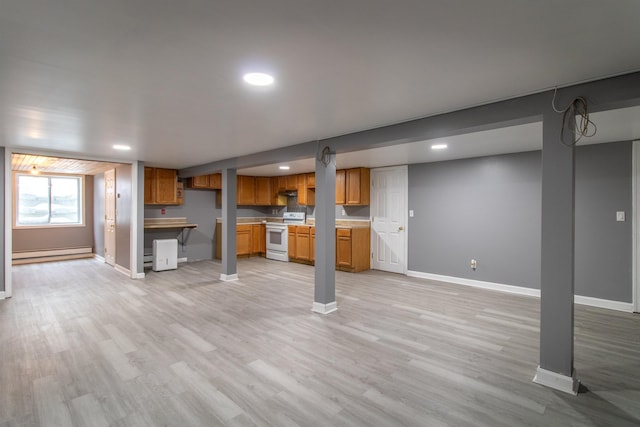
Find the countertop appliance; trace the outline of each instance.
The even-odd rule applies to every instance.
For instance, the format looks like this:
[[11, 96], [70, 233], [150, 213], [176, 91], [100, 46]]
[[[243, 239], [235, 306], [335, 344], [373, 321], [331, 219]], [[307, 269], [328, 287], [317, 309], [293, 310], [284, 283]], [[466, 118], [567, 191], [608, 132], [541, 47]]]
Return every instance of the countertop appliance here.
[[305, 224], [306, 216], [305, 212], [285, 212], [283, 215], [283, 222], [266, 222], [266, 258], [281, 261], [288, 261], [288, 225], [295, 224]]

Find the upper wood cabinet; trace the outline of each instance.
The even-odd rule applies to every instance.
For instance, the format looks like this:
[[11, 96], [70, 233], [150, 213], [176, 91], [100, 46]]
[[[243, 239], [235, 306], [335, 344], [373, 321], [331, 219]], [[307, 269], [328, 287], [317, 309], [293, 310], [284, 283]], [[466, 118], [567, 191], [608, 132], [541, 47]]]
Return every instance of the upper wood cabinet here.
[[243, 176], [237, 175], [237, 205], [255, 205], [255, 177], [251, 176]]
[[187, 179], [187, 188], [198, 189], [221, 189], [221, 173], [214, 174], [197, 176], [195, 176]]
[[287, 197], [279, 192], [284, 192], [285, 182], [284, 177], [279, 176], [277, 177], [271, 177], [271, 199], [269, 204], [272, 206], [287, 206]]
[[346, 170], [345, 195], [345, 205], [369, 205], [370, 201], [370, 170], [367, 168], [355, 168]]
[[209, 175], [204, 175], [200, 176], [196, 176], [192, 177], [187, 180], [187, 187], [190, 188], [196, 188], [209, 189], [210, 185], [209, 184], [210, 182]]
[[346, 174], [345, 170], [336, 170], [336, 179], [335, 183], [336, 187], [336, 205], [344, 205], [346, 202], [345, 184], [346, 182]]
[[306, 176], [306, 180], [307, 188], [311, 189], [315, 189], [315, 173], [307, 173]]
[[255, 197], [254, 204], [256, 205], [267, 206], [271, 205], [272, 192], [271, 191], [271, 177], [255, 177]]
[[[308, 174], [301, 174], [297, 176], [297, 189], [298, 205], [304, 205], [315, 206], [315, 188], [308, 188]], [[315, 187], [315, 180], [314, 185]]]
[[284, 177], [285, 179], [285, 186], [284, 190], [287, 191], [296, 191], [297, 189], [298, 183], [297, 179], [299, 175], [289, 175]]
[[217, 173], [208, 175], [209, 177], [209, 185], [211, 189], [220, 190], [222, 189], [222, 178], [221, 173]]
[[144, 172], [144, 204], [150, 204], [176, 205], [181, 202], [178, 197], [177, 172], [175, 169], [168, 169], [145, 167]]

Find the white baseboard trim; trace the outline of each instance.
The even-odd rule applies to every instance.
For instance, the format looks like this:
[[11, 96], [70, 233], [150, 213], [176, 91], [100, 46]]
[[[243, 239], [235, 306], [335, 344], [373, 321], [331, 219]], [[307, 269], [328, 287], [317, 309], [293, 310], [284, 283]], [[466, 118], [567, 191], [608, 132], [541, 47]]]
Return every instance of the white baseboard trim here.
[[181, 258], [177, 258], [177, 262], [180, 263], [184, 263], [188, 262], [188, 258], [187, 257], [183, 257]]
[[4, 300], [6, 298], [5, 293], [5, 291], [0, 291], [0, 300]]
[[408, 271], [407, 276], [452, 283], [474, 287], [499, 291], [509, 293], [530, 296], [540, 297], [540, 290], [536, 289], [489, 282], [475, 280], [434, 274], [415, 271]]
[[132, 274], [132, 278], [135, 279], [144, 279], [146, 275], [145, 274], [144, 272], [140, 273], [136, 273]]
[[561, 391], [573, 395], [577, 395], [580, 383], [580, 382], [576, 377], [576, 373], [574, 368], [572, 376], [568, 376], [544, 369], [538, 366], [532, 382]]
[[633, 312], [633, 303], [627, 303], [623, 302], [615, 301], [583, 296], [575, 295], [574, 298], [574, 302], [578, 304], [608, 309], [626, 312]]
[[321, 314], [328, 314], [337, 311], [337, 303], [336, 301], [326, 304], [315, 302], [313, 302], [312, 311], [313, 312]]
[[[445, 282], [480, 288], [521, 295], [540, 297], [540, 290], [529, 288], [490, 282], [479, 281], [477, 280], [440, 275], [415, 271], [408, 271], [406, 276]], [[577, 304], [626, 312], [633, 312], [633, 303], [628, 303], [583, 296], [575, 295], [573, 301]]]
[[105, 258], [103, 256], [96, 254], [94, 254], [94, 259], [98, 260], [99, 261], [104, 263], [105, 262], [106, 262]]
[[114, 269], [119, 272], [124, 274], [129, 277], [131, 277], [131, 273], [130, 270], [125, 268], [121, 266], [116, 264], [115, 266], [114, 264]]
[[221, 273], [220, 276], [220, 280], [223, 281], [235, 281], [239, 280], [238, 275], [239, 274], [231, 274], [229, 275]]

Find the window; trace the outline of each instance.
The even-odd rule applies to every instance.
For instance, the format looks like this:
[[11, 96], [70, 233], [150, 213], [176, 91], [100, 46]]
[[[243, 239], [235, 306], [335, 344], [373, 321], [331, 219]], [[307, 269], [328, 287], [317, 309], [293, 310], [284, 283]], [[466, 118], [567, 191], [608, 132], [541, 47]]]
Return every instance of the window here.
[[18, 174], [17, 179], [16, 226], [48, 226], [79, 225], [83, 224], [82, 208], [83, 180], [82, 176], [41, 176]]

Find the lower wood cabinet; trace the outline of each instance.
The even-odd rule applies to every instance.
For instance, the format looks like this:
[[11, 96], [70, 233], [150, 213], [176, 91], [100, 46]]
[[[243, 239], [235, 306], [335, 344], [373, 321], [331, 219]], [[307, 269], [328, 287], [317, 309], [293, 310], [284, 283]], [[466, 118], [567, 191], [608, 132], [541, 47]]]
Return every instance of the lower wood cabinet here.
[[336, 268], [343, 271], [356, 272], [362, 271], [370, 269], [370, 227], [356, 227], [352, 228], [336, 228]]
[[[358, 272], [370, 269], [370, 227], [355, 227], [353, 228], [336, 228], [336, 269], [351, 272]], [[288, 253], [290, 261], [313, 264], [315, 260], [315, 227], [311, 226], [298, 226], [290, 225], [288, 229]]]
[[[238, 224], [236, 227], [236, 256], [248, 256], [259, 255], [264, 256], [266, 253], [266, 228], [265, 224]], [[216, 250], [215, 259], [221, 259], [222, 251], [222, 223], [216, 223]]]

